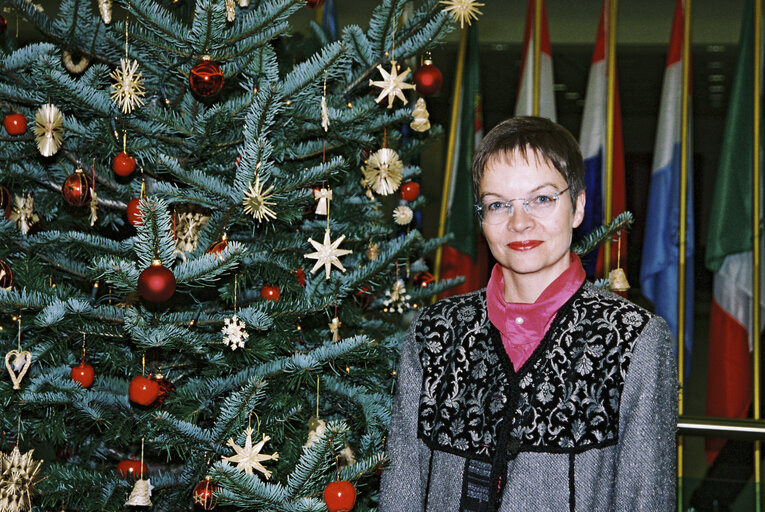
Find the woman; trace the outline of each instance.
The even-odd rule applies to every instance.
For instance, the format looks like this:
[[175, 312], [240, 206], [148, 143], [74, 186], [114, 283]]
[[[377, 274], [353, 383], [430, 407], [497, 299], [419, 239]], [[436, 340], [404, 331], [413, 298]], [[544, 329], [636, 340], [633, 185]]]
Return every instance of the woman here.
[[473, 160], [472, 171], [483, 233], [497, 262], [486, 290], [444, 300], [425, 309], [414, 323], [400, 357], [396, 398], [387, 446], [391, 466], [383, 473], [380, 511], [655, 511], [672, 510], [675, 499], [675, 433], [677, 418], [677, 379], [670, 332], [662, 319], [617, 296], [587, 283], [579, 258], [570, 251], [572, 232], [582, 221], [585, 203], [583, 158], [574, 137], [562, 127], [544, 118], [516, 117], [499, 124], [483, 140]]

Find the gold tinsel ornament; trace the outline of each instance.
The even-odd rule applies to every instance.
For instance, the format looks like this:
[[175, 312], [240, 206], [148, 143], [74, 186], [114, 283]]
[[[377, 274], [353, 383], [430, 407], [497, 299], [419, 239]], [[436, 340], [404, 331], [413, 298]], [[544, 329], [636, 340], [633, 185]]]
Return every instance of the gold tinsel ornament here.
[[366, 166], [361, 169], [363, 173], [366, 186], [370, 187], [373, 191], [381, 195], [388, 195], [394, 193], [399, 187], [401, 183], [403, 175], [403, 164], [398, 155], [395, 151], [389, 148], [382, 148], [370, 155]]
[[463, 29], [466, 22], [469, 26], [472, 20], [477, 18], [482, 12], [477, 8], [485, 5], [474, 0], [441, 0], [440, 3], [445, 5], [444, 10], [451, 15], [454, 20], [460, 22], [460, 28]]
[[42, 461], [37, 461], [32, 458], [34, 449], [22, 454], [16, 445], [8, 456], [0, 452], [0, 512], [19, 512], [32, 510], [31, 495], [40, 478], [39, 473]]
[[391, 60], [391, 71], [387, 72], [380, 64], [377, 67], [383, 79], [379, 81], [370, 80], [369, 85], [381, 88], [381, 92], [374, 102], [379, 103], [387, 96], [388, 108], [393, 108], [395, 98], [400, 99], [405, 106], [409, 102], [404, 95], [403, 90], [410, 89], [415, 89], [416, 85], [403, 82], [412, 70], [408, 67], [402, 74], [398, 74], [397, 64], [396, 60]]
[[59, 149], [63, 140], [63, 127], [64, 119], [62, 114], [58, 108], [52, 104], [49, 103], [42, 106], [36, 113], [34, 130], [36, 143], [40, 152], [43, 156], [53, 156]]

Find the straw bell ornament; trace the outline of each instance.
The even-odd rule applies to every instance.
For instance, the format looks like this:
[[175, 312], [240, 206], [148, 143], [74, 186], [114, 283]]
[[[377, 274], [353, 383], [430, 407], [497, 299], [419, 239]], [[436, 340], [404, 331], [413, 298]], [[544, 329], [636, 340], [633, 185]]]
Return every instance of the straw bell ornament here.
[[126, 506], [138, 506], [149, 507], [152, 505], [150, 497], [152, 488], [149, 480], [140, 479], [136, 481], [127, 501], [125, 503]]

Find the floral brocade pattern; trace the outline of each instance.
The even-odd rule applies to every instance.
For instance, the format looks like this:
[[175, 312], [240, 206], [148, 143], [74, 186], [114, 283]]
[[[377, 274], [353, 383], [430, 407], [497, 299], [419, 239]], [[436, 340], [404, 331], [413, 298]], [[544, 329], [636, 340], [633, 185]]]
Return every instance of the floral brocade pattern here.
[[415, 329], [423, 371], [423, 378], [419, 410], [419, 437], [432, 448], [471, 457], [487, 459], [495, 453], [499, 428], [504, 421], [511, 421], [510, 436], [520, 441], [521, 450], [558, 452], [579, 451], [615, 442], [617, 438], [620, 398], [634, 343], [650, 318], [649, 314], [637, 306], [585, 284], [561, 309], [545, 337], [519, 373], [515, 374], [499, 339], [499, 334], [488, 319], [484, 291], [441, 301], [423, 312]]

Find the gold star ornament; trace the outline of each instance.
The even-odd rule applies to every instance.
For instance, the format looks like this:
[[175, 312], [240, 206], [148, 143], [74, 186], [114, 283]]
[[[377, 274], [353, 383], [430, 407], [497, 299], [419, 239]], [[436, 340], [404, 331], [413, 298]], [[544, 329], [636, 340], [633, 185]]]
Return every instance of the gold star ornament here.
[[114, 70], [109, 76], [114, 80], [111, 86], [112, 90], [111, 95], [112, 101], [118, 105], [123, 113], [128, 114], [132, 112], [135, 108], [144, 104], [141, 98], [146, 94], [143, 85], [144, 80], [141, 73], [137, 71], [138, 65], [137, 60], [120, 59], [120, 67]]
[[441, 0], [440, 4], [445, 4], [444, 11], [450, 14], [455, 21], [459, 21], [461, 29], [462, 27], [463, 29], [466, 22], [469, 26], [472, 20], [478, 18], [478, 15], [483, 13], [477, 8], [485, 5], [474, 0]]
[[374, 100], [379, 103], [387, 96], [388, 103], [387, 108], [392, 108], [395, 98], [399, 98], [406, 106], [408, 102], [402, 90], [411, 89], [415, 89], [415, 85], [403, 82], [412, 70], [408, 67], [402, 74], [398, 75], [397, 65], [396, 61], [392, 59], [390, 74], [380, 64], [377, 67], [383, 79], [379, 81], [370, 80], [369, 84], [382, 88], [379, 96]]
[[345, 273], [345, 269], [339, 260], [339, 257], [352, 253], [353, 250], [339, 249], [339, 246], [345, 238], [345, 234], [341, 236], [332, 243], [330, 239], [330, 231], [328, 227], [325, 231], [323, 243], [321, 244], [310, 238], [308, 240], [317, 251], [303, 256], [306, 258], [318, 260], [311, 270], [311, 274], [315, 273], [318, 269], [324, 266], [325, 270], [325, 277], [328, 281], [330, 277], [330, 272], [333, 265]]
[[249, 185], [249, 189], [245, 194], [243, 202], [245, 213], [251, 214], [260, 224], [264, 219], [268, 221], [272, 219], [276, 219], [276, 214], [270, 207], [276, 204], [268, 199], [272, 197], [273, 185], [264, 190], [265, 184], [260, 182], [259, 175], [255, 175], [255, 183]]
[[278, 453], [268, 455], [260, 453], [265, 443], [270, 440], [270, 437], [264, 434], [262, 440], [253, 446], [252, 443], [252, 437], [253, 429], [249, 426], [245, 431], [247, 438], [243, 447], [237, 445], [231, 437], [226, 443], [236, 451], [236, 455], [228, 457], [223, 456], [222, 461], [237, 463], [237, 468], [251, 475], [253, 474], [253, 469], [263, 474], [266, 479], [270, 479], [272, 473], [263, 466], [261, 462], [272, 460], [278, 460]]

